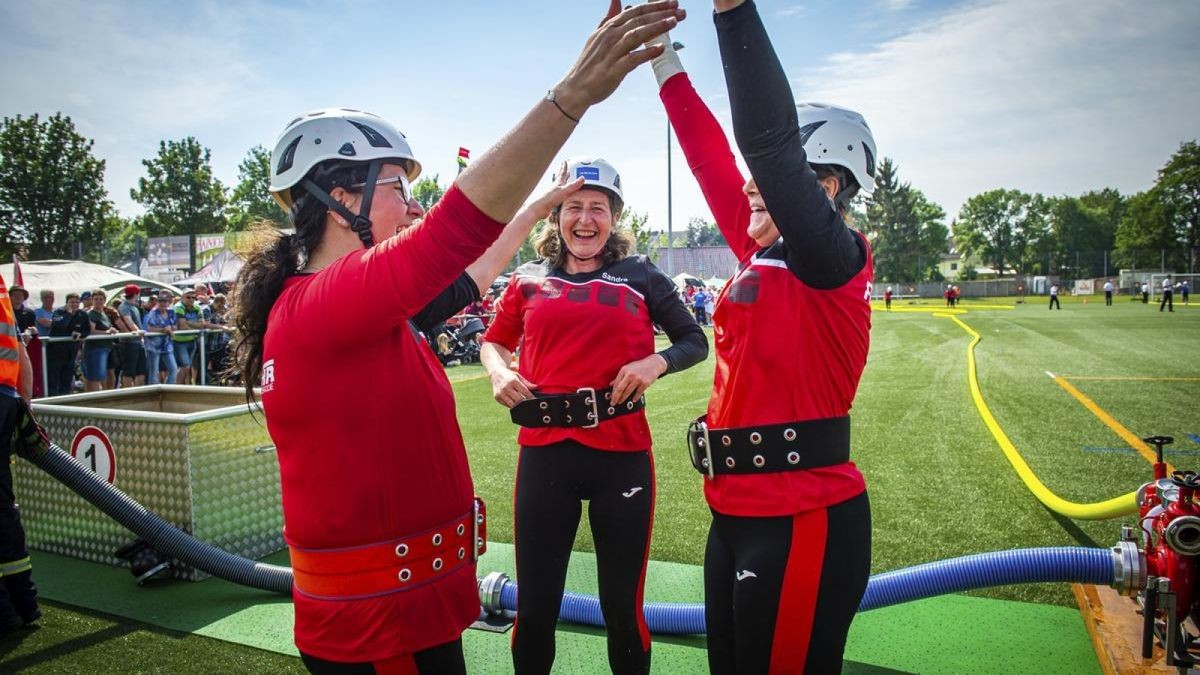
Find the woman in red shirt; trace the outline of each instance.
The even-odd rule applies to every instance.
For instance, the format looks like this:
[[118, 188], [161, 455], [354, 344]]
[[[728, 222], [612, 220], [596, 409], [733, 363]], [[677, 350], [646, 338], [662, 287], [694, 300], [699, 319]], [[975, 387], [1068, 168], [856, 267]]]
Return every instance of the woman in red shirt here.
[[[707, 339], [677, 295], [674, 283], [643, 256], [633, 255], [629, 234], [615, 227], [623, 207], [620, 177], [610, 163], [597, 157], [568, 160], [563, 179], [584, 179], [583, 187], [555, 207], [536, 244], [540, 258], [517, 269], [497, 306], [496, 317], [485, 334], [480, 359], [490, 375], [496, 400], [510, 408], [513, 421], [522, 425], [514, 501], [516, 570], [520, 589], [512, 648], [517, 673], [549, 673], [554, 659], [554, 634], [572, 546], [585, 500], [596, 549], [601, 606], [607, 632], [609, 665], [615, 673], [646, 673], [650, 664], [650, 640], [641, 606], [653, 515], [655, 487], [650, 435], [644, 412], [644, 391], [660, 376], [696, 365], [707, 356]], [[655, 354], [654, 323], [662, 326], [673, 345]], [[518, 344], [521, 348], [518, 372], [509, 368]]]
[[474, 560], [479, 547], [471, 478], [450, 385], [440, 365], [411, 322], [490, 248], [589, 107], [607, 97], [631, 69], [658, 50], [635, 51], [642, 41], [667, 29], [683, 16], [673, 0], [639, 6], [611, 16], [591, 36], [574, 68], [499, 143], [463, 172], [426, 218], [408, 187], [421, 170], [403, 134], [380, 117], [349, 109], [321, 110], [298, 117], [285, 128], [271, 157], [271, 193], [290, 215], [296, 234], [274, 235], [251, 255], [239, 276], [234, 318], [239, 331], [234, 353], [250, 397], [259, 382], [268, 428], [278, 452], [285, 530], [294, 569], [295, 639], [307, 667], [314, 672], [465, 672], [460, 635], [479, 613]]
[[753, 178], [743, 180], [722, 130], [693, 88], [673, 50], [655, 60], [654, 67], [670, 122], [719, 226], [741, 265], [719, 296], [713, 318], [717, 362], [713, 392], [707, 412], [688, 433], [695, 467], [705, 475], [704, 491], [713, 514], [705, 556], [705, 597], [709, 665], [713, 673], [839, 672], [847, 631], [866, 585], [870, 566], [870, 515], [863, 476], [849, 459], [849, 410], [866, 360], [869, 341], [872, 262], [866, 239], [845, 225], [847, 205], [858, 190], [873, 188], [874, 139], [860, 115], [837, 107], [808, 104], [797, 107], [752, 1], [717, 1], [715, 18], [732, 109], [735, 135]]

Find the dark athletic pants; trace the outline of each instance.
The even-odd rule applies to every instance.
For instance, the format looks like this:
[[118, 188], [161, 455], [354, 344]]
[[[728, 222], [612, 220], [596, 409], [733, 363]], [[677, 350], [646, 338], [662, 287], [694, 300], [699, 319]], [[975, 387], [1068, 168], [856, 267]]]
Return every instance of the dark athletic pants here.
[[1105, 300], [1106, 306], [1112, 306], [1112, 298], [1113, 296], [1112, 291], [1105, 291]]
[[1050, 300], [1049, 309], [1053, 309], [1056, 307], [1061, 310], [1061, 305], [1059, 299], [1057, 295], [1051, 295]]
[[729, 516], [714, 512], [705, 555], [705, 594], [708, 661], [713, 675], [769, 673], [840, 673], [848, 630], [866, 587], [870, 569], [871, 522], [869, 500], [865, 492], [849, 500], [826, 508], [790, 516], [757, 518]]
[[1173, 294], [1171, 290], [1164, 290], [1162, 294], [1162, 299], [1160, 302], [1160, 313], [1165, 308], [1166, 308], [1173, 313]]
[[39, 617], [36, 587], [32, 581], [25, 535], [15, 500], [11, 465], [14, 438], [19, 417], [19, 405], [17, 400], [4, 392], [0, 392], [0, 625], [8, 623], [16, 617], [27, 623]]
[[315, 675], [465, 675], [466, 669], [461, 639], [420, 651], [377, 662], [343, 663], [327, 661], [302, 653], [301, 658], [308, 670]]
[[653, 461], [649, 451], [612, 452], [593, 449], [569, 440], [546, 446], [521, 447], [515, 493], [515, 550], [518, 587], [517, 620], [512, 639], [513, 660], [516, 673], [549, 673], [555, 656], [555, 630], [571, 551], [582, 512], [582, 500], [589, 500], [588, 515], [595, 545], [600, 605], [607, 630], [609, 666], [614, 673], [649, 673], [650, 641], [641, 607], [655, 496]]

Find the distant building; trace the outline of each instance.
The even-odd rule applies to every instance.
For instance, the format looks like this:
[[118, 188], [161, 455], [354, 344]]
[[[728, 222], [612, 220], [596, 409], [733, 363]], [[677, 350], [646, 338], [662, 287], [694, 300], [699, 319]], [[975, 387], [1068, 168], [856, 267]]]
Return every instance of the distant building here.
[[667, 270], [667, 249], [661, 247], [652, 249], [652, 258], [658, 267], [673, 276], [682, 273], [687, 273], [701, 279], [717, 277], [727, 279], [735, 274], [738, 262], [731, 249], [725, 246], [702, 246], [696, 247], [671, 249], [671, 269]]

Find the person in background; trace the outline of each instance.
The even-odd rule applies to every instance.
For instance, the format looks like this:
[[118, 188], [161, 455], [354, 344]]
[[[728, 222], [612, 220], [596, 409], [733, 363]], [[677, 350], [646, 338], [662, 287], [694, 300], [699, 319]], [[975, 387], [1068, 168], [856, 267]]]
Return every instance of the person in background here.
[[1053, 284], [1050, 288], [1049, 295], [1049, 309], [1053, 310], [1057, 307], [1061, 311], [1061, 304], [1059, 298], [1059, 288], [1057, 284]]
[[228, 369], [228, 347], [230, 339], [227, 314], [228, 310], [226, 295], [219, 293], [212, 296], [210, 300], [210, 332], [205, 335], [206, 359], [206, 366], [209, 372], [207, 380], [208, 384], [224, 384], [224, 372]]
[[[108, 363], [115, 340], [86, 340], [83, 347], [83, 357], [84, 389], [89, 392], [103, 390], [108, 374]], [[112, 335], [118, 332], [105, 312], [106, 293], [98, 287], [90, 292], [90, 307], [87, 312], [87, 317], [90, 324], [90, 334], [95, 335]]]
[[48, 337], [50, 333], [50, 329], [52, 324], [54, 311], [55, 293], [51, 290], [45, 289], [40, 292], [41, 306], [35, 310], [35, 316], [38, 335], [42, 337]]
[[195, 283], [193, 289], [196, 299], [196, 305], [205, 311], [210, 309], [212, 293], [206, 284], [202, 283]]
[[693, 314], [697, 324], [703, 326], [707, 324], [707, 306], [708, 294], [704, 288], [700, 286], [691, 297]]
[[1180, 289], [1182, 304], [1187, 306], [1189, 303], [1189, 296], [1190, 292], [1189, 283], [1187, 280], [1181, 281]]
[[54, 342], [46, 346], [49, 389], [48, 396], [69, 394], [73, 391], [76, 368], [76, 362], [79, 351], [79, 341], [91, 334], [91, 326], [86, 312], [81, 310], [81, 296], [76, 293], [67, 293], [65, 306], [54, 311], [48, 337], [71, 337], [74, 341]]
[[35, 312], [24, 305], [29, 296], [28, 291], [20, 285], [14, 285], [9, 290], [9, 294], [13, 308], [18, 328], [18, 332], [25, 333], [33, 329], [36, 333], [36, 316]]
[[893, 287], [889, 285], [886, 288], [884, 296], [885, 302], [885, 310], [890, 311], [891, 307], [893, 292]]
[[1150, 287], [1148, 283], [1142, 281], [1141, 288], [1142, 304], [1148, 304], [1149, 300], [1150, 291]]
[[[208, 309], [197, 304], [198, 290], [189, 290], [184, 292], [180, 303], [175, 305], [172, 309], [176, 316], [176, 331], [205, 330], [214, 327], [208, 320], [210, 313]], [[179, 384], [193, 384], [192, 377], [195, 371], [192, 363], [198, 363], [200, 357], [198, 353], [199, 337], [198, 333], [188, 335], [173, 335], [172, 340], [178, 372], [175, 382]], [[197, 372], [196, 385], [200, 380]], [[197, 284], [202, 289], [204, 284]]]
[[140, 287], [134, 283], [124, 286], [124, 300], [117, 309], [120, 320], [115, 324], [120, 332], [129, 334], [119, 342], [121, 368], [122, 372], [121, 383], [123, 387], [127, 387], [144, 385], [148, 371], [147, 358], [143, 343], [143, 310], [139, 303]]
[[1162, 297], [1159, 310], [1161, 313], [1164, 308], [1173, 313], [1173, 285], [1171, 279], [1171, 275], [1168, 274], [1163, 280], [1161, 285]]
[[149, 384], [158, 384], [163, 381], [161, 368], [166, 371], [165, 383], [175, 383], [178, 369], [175, 359], [175, 351], [170, 338], [174, 334], [176, 327], [176, 315], [171, 306], [171, 293], [163, 289], [158, 296], [158, 301], [153, 311], [149, 312], [143, 321], [143, 329], [147, 334], [145, 338], [145, 350], [148, 364]]
[[[117, 388], [121, 370], [120, 355], [121, 357], [120, 340], [111, 340], [105, 381], [104, 388], [110, 390]], [[121, 322], [118, 309], [122, 301], [122, 297], [115, 297], [104, 306], [103, 310], [110, 323], [118, 333], [121, 332]]]
[[49, 450], [45, 433], [33, 418], [29, 405], [32, 394], [33, 369], [17, 331], [15, 316], [3, 278], [0, 278], [0, 570], [4, 570], [0, 582], [0, 636], [34, 623], [41, 617], [37, 599], [37, 590], [32, 580], [32, 565], [26, 545], [26, 539], [15, 497], [11, 467], [14, 453], [29, 458], [32, 454]]
[[1103, 287], [1105, 295], [1105, 306], [1112, 306], [1113, 302], [1112, 303], [1114, 286], [1111, 279], [1106, 281]]

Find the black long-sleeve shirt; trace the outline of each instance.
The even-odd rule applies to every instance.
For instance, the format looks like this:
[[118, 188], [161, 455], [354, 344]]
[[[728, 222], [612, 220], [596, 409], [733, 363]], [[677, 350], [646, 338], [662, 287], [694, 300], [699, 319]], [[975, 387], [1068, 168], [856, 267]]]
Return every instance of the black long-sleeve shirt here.
[[827, 289], [840, 287], [854, 277], [866, 262], [867, 256], [863, 243], [847, 226], [820, 184], [808, 161], [800, 136], [796, 106], [788, 81], [752, 0], [736, 8], [714, 15], [732, 112], [736, 142], [786, 246], [789, 269], [806, 284], [815, 288]]

